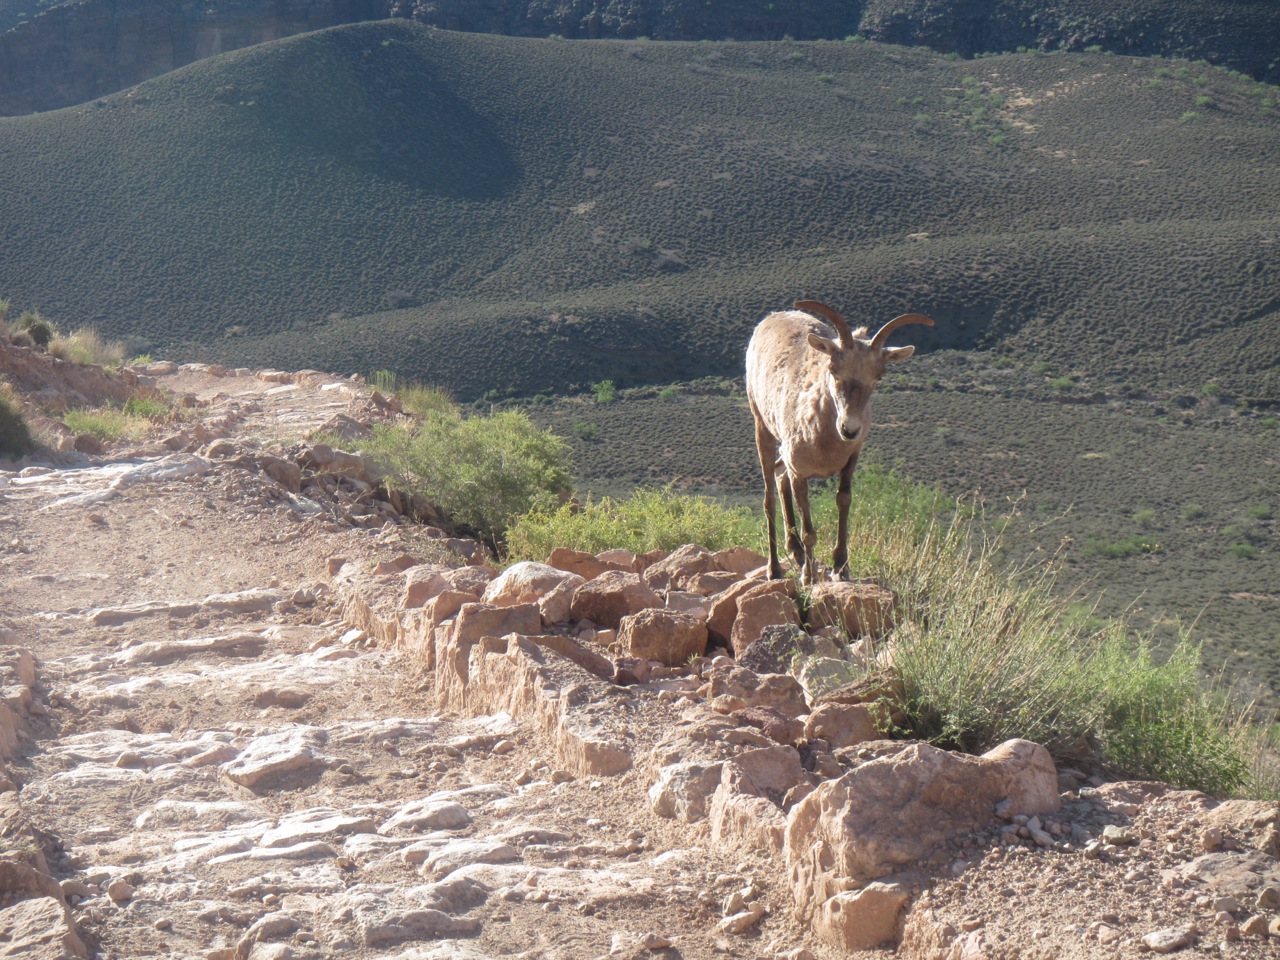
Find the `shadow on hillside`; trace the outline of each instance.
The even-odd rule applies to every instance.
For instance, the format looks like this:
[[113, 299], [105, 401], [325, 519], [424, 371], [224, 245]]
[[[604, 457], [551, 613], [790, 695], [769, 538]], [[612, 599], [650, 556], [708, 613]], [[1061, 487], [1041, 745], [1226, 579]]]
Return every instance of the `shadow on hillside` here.
[[372, 43], [367, 32], [336, 30], [325, 33], [320, 57], [313, 46], [295, 48], [306, 56], [283, 56], [277, 63], [276, 74], [258, 97], [262, 116], [271, 138], [283, 140], [286, 150], [322, 156], [371, 177], [398, 181], [417, 190], [440, 196], [479, 201], [495, 199], [505, 194], [519, 178], [521, 169], [490, 123], [457, 93], [419, 46], [396, 38]]

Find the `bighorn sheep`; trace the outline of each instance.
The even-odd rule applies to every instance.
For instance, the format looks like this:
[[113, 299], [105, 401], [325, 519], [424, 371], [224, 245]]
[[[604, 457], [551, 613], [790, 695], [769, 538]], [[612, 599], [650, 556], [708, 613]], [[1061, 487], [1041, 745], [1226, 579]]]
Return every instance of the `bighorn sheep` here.
[[[755, 424], [757, 449], [765, 485], [764, 503], [769, 539], [770, 578], [782, 578], [775, 536], [775, 496], [780, 491], [788, 534], [787, 546], [804, 584], [815, 582], [816, 572], [814, 549], [817, 538], [810, 512], [808, 480], [841, 475], [838, 492], [839, 524], [833, 567], [835, 577], [847, 577], [847, 546], [851, 477], [871, 424], [870, 398], [888, 363], [908, 359], [915, 347], [885, 347], [889, 335], [901, 326], [913, 324], [934, 325], [932, 318], [919, 314], [905, 314], [887, 322], [868, 341], [865, 327], [852, 332], [844, 318], [831, 307], [815, 301], [799, 301], [794, 310], [773, 312], [764, 317], [753, 333], [746, 354], [746, 389]], [[833, 338], [831, 329], [810, 314], [824, 317], [837, 332]], [[795, 505], [799, 506], [803, 529], [797, 529]]]

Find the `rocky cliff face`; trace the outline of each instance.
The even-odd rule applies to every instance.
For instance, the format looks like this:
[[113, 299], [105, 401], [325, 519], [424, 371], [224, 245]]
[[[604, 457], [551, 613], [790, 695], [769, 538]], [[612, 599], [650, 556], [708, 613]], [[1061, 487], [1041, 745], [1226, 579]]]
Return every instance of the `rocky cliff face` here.
[[924, 46], [965, 56], [1018, 49], [1081, 49], [1095, 44], [1110, 52], [1202, 58], [1280, 83], [1280, 62], [1273, 39], [1280, 34], [1280, 8], [1273, 3], [1230, 0], [1201, 4], [1137, 0], [1111, 6], [1076, 0], [1047, 7], [1037, 0], [830, 0], [741, 0], [529, 0], [238, 0], [216, 5], [210, 0], [78, 0], [54, 7], [0, 35], [0, 117], [49, 110], [89, 101], [207, 56], [324, 27], [386, 17], [407, 18], [446, 29], [514, 35], [582, 39], [724, 40], [842, 39], [855, 33], [884, 42]]

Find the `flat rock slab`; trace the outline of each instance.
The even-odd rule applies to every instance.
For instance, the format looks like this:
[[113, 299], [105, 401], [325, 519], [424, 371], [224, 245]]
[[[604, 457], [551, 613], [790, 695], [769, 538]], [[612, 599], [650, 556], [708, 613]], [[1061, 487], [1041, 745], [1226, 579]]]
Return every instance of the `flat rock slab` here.
[[234, 782], [251, 788], [267, 778], [279, 774], [325, 765], [327, 761], [321, 752], [328, 735], [321, 727], [297, 727], [256, 738], [236, 759], [222, 766], [221, 770]]
[[498, 841], [465, 839], [450, 841], [427, 857], [422, 868], [424, 874], [435, 879], [440, 879], [461, 868], [476, 864], [503, 864], [518, 860], [519, 854], [515, 847]]

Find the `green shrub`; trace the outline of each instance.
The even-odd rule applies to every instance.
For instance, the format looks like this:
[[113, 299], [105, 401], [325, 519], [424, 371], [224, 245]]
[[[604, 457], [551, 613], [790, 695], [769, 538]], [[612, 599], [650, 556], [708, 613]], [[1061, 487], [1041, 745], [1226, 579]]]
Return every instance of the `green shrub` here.
[[582, 421], [578, 421], [573, 424], [572, 430], [574, 437], [581, 440], [588, 441], [595, 439], [597, 432], [597, 428], [595, 424]]
[[1214, 107], [1215, 103], [1211, 96], [1203, 95], [1196, 98], [1194, 102], [1197, 107], [1208, 109]]
[[1085, 678], [1098, 690], [1102, 716], [1098, 734], [1099, 758], [1109, 768], [1124, 775], [1187, 786], [1221, 797], [1238, 791], [1249, 782], [1254, 737], [1242, 711], [1235, 707], [1218, 684], [1201, 679], [1201, 646], [1192, 642], [1184, 630], [1169, 656], [1160, 660], [1149, 641], [1131, 642], [1117, 629], [1110, 630], [1088, 665]]
[[595, 396], [597, 403], [606, 404], [613, 402], [616, 398], [616, 388], [614, 383], [611, 379], [607, 379], [591, 384], [591, 388]]
[[11, 458], [21, 457], [32, 450], [35, 445], [19, 404], [8, 385], [0, 382], [0, 456]]
[[553, 509], [538, 508], [519, 518], [507, 531], [508, 560], [543, 559], [556, 547], [566, 547], [593, 553], [612, 548], [622, 548], [641, 553], [656, 549], [671, 550], [683, 544], [697, 543], [713, 551], [737, 544], [759, 548], [760, 521], [747, 507], [729, 508], [708, 497], [679, 494], [670, 486], [658, 489], [639, 489], [625, 499], [602, 498], [581, 504], [565, 504]]
[[1192, 122], [1200, 118], [1201, 115], [1195, 111], [1185, 111], [1179, 118], [1179, 122], [1185, 123]]
[[139, 440], [148, 435], [154, 425], [147, 416], [131, 414], [121, 407], [107, 405], [101, 407], [70, 410], [63, 415], [63, 422], [75, 434], [89, 434], [105, 442], [120, 440]]
[[55, 327], [36, 310], [26, 310], [20, 315], [17, 325], [18, 329], [27, 333], [35, 345], [42, 349], [46, 349], [56, 333]]
[[1153, 525], [1156, 518], [1156, 510], [1149, 508], [1144, 508], [1136, 511], [1132, 516], [1133, 522], [1144, 529]]
[[568, 453], [565, 441], [551, 432], [537, 429], [523, 412], [508, 410], [485, 416], [465, 417], [455, 404], [427, 411], [420, 422], [409, 427], [387, 426], [377, 427], [365, 450], [400, 485], [419, 494], [439, 507], [451, 522], [498, 545], [512, 521], [536, 506], [549, 507], [570, 487]]
[[448, 392], [440, 388], [417, 385], [405, 385], [395, 393], [403, 411], [419, 418], [425, 417], [434, 412], [448, 412], [456, 408], [456, 404]]
[[1084, 549], [1088, 555], [1109, 559], [1122, 559], [1142, 554], [1159, 553], [1162, 549], [1160, 544], [1147, 537], [1136, 535], [1124, 539], [1111, 541], [1095, 537], [1088, 538]]
[[1204, 507], [1198, 504], [1188, 504], [1182, 508], [1181, 515], [1184, 521], [1192, 521], [1203, 518], [1208, 515]]
[[902, 732], [947, 746], [981, 753], [1014, 736], [1040, 742], [1060, 759], [1099, 759], [1116, 777], [1153, 778], [1218, 794], [1235, 792], [1247, 786], [1254, 734], [1244, 718], [1216, 688], [1202, 686], [1199, 675], [1200, 648], [1183, 635], [1167, 660], [1160, 660], [1148, 641], [1131, 641], [1123, 624], [1083, 615], [1056, 593], [1049, 569], [1011, 570], [996, 562], [1000, 544], [985, 541], [975, 548], [969, 522], [959, 516], [949, 524], [933, 523], [917, 536], [906, 536], [900, 527], [876, 527], [871, 535], [883, 560], [874, 572], [899, 595], [893, 670], [901, 681]]
[[1038, 376], [1047, 374], [1053, 370], [1053, 364], [1047, 361], [1037, 361], [1031, 366], [1031, 373]]
[[1210, 382], [1203, 385], [1201, 392], [1202, 396], [1209, 399], [1218, 398], [1221, 394], [1221, 388], [1218, 384]]
[[1248, 516], [1260, 520], [1270, 520], [1273, 515], [1272, 508], [1268, 505], [1257, 505], [1253, 507], [1250, 507], [1247, 511]]
[[1261, 418], [1259, 425], [1267, 429], [1274, 429], [1278, 426], [1280, 426], [1280, 419], [1272, 417]]
[[680, 388], [674, 384], [666, 387], [659, 391], [658, 397], [663, 400], [670, 400], [676, 398], [680, 393]]
[[1246, 543], [1236, 543], [1231, 545], [1229, 551], [1234, 557], [1242, 559], [1254, 559], [1258, 554], [1258, 549], [1253, 545]]
[[1049, 382], [1049, 386], [1056, 391], [1063, 392], [1075, 389], [1077, 385], [1075, 381], [1070, 377], [1065, 375], [1055, 378]]

